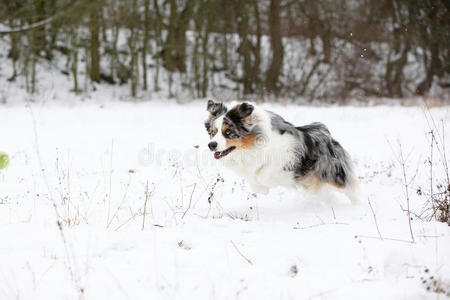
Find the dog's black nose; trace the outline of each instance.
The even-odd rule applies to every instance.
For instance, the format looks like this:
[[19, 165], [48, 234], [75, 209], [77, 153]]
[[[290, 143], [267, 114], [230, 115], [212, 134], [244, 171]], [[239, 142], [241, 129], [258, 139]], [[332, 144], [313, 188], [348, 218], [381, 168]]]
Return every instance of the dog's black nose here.
[[213, 141], [209, 143], [208, 146], [211, 151], [214, 151], [217, 147], [218, 143], [217, 145], [217, 142]]

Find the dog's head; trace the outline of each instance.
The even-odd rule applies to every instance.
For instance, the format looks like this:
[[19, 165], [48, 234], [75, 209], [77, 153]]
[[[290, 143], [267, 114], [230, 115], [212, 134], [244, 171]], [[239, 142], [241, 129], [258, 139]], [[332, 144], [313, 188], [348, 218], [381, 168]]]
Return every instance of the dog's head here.
[[252, 115], [254, 109], [253, 105], [245, 102], [235, 105], [229, 110], [227, 108], [223, 103], [219, 103], [209, 100], [207, 106], [207, 110], [210, 114], [209, 118], [205, 121], [205, 126], [211, 140], [208, 145], [209, 149], [214, 152], [214, 157], [217, 159], [223, 158], [236, 150], [249, 149], [255, 145], [256, 133]]

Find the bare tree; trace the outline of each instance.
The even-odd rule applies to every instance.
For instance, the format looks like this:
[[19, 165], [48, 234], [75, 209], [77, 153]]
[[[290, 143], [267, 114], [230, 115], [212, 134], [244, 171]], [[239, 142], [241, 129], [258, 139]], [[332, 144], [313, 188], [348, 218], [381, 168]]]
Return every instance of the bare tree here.
[[281, 24], [280, 16], [281, 8], [280, 4], [281, 0], [271, 0], [269, 10], [268, 12], [269, 16], [269, 27], [270, 39], [272, 54], [270, 66], [266, 73], [266, 87], [269, 92], [273, 92], [276, 94], [278, 94], [280, 90], [280, 85], [279, 78], [281, 74], [283, 63], [283, 59], [284, 53], [282, 41]]
[[102, 0], [92, 0], [89, 15], [90, 42], [90, 77], [92, 81], [99, 82], [100, 80], [100, 43], [99, 39], [100, 21], [100, 10], [102, 7]]

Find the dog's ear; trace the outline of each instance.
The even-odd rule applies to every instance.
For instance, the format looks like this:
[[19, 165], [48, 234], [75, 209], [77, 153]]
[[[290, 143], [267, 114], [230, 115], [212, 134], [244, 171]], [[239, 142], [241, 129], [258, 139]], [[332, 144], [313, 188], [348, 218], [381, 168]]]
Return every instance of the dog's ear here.
[[241, 119], [250, 116], [254, 109], [254, 106], [248, 103], [245, 102], [237, 106], [237, 111]]
[[212, 100], [208, 100], [207, 105], [207, 111], [211, 113], [211, 115], [216, 116], [226, 112], [227, 110], [226, 106], [221, 102], [215, 102]]

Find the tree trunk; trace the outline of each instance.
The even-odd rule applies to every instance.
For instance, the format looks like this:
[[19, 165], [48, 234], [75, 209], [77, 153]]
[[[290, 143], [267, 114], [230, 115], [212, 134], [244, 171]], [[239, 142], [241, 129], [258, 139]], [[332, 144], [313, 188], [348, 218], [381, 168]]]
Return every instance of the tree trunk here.
[[260, 94], [262, 94], [263, 89], [261, 85], [260, 71], [261, 57], [261, 41], [262, 31], [261, 20], [259, 11], [258, 0], [253, 0], [252, 3], [254, 11], [254, 15], [256, 23], [256, 46], [252, 46], [253, 56], [254, 57], [252, 70], [251, 79], [256, 87]]
[[143, 42], [142, 49], [142, 70], [143, 90], [145, 91], [148, 89], [147, 84], [147, 51], [149, 40], [149, 35], [150, 15], [149, 10], [150, 0], [144, 0], [144, 34], [142, 44]]
[[202, 41], [202, 56], [203, 60], [202, 64], [203, 66], [201, 92], [201, 97], [206, 97], [208, 88], [209, 58], [208, 43], [209, 39], [209, 35], [213, 21], [214, 1], [212, 0], [205, 0], [205, 7], [206, 11], [205, 16], [206, 20], [205, 21], [205, 26]]
[[238, 33], [239, 34], [240, 42], [238, 49], [238, 53], [239, 53], [243, 60], [242, 64], [243, 74], [241, 79], [243, 86], [243, 94], [250, 94], [254, 91], [253, 87], [252, 76], [252, 53], [251, 49], [252, 45], [249, 39], [249, 11], [247, 2], [242, 2], [238, 0], [233, 1]]
[[[58, 36], [59, 31], [63, 24], [60, 20], [57, 20], [49, 24], [49, 28], [47, 31], [48, 40], [47, 45], [45, 48], [46, 54], [46, 58], [50, 60], [53, 59], [53, 51], [55, 47]], [[57, 13], [56, 9], [57, 5], [57, 0], [49, 0], [48, 3], [49, 10], [48, 15], [53, 15]]]
[[[421, 37], [422, 35], [423, 48], [427, 49], [424, 54], [424, 67], [426, 74], [425, 79], [417, 86], [416, 91], [417, 94], [423, 96], [431, 89], [433, 82], [434, 76], [440, 78], [444, 75], [443, 68], [443, 64], [440, 58], [440, 41], [444, 39], [441, 32], [442, 24], [440, 24], [438, 18], [436, 18], [439, 8], [434, 6], [423, 8], [426, 12], [428, 22], [426, 24], [422, 24]], [[442, 47], [442, 52], [449, 51], [450, 47]], [[428, 61], [426, 52], [429, 52], [430, 57]], [[446, 14], [450, 16], [450, 10]], [[449, 43], [448, 40], [445, 42]], [[450, 44], [446, 45], [450, 46]]]
[[73, 91], [77, 94], [80, 92], [78, 82], [78, 41], [77, 43], [78, 37], [78, 28], [75, 24], [75, 26], [73, 26], [70, 33], [71, 35], [71, 48], [72, 60], [71, 69], [73, 80]]
[[[41, 50], [45, 50], [47, 46], [46, 41], [46, 26], [41, 26], [39, 27], [34, 29], [34, 49], [34, 55], [39, 57]], [[33, 23], [38, 22], [44, 20], [46, 16], [45, 5], [45, 1], [36, 1], [35, 5], [35, 9], [33, 13], [34, 14]]]
[[159, 85], [159, 73], [161, 61], [161, 56], [164, 55], [163, 53], [162, 26], [162, 17], [159, 11], [159, 9], [158, 0], [154, 0], [153, 3], [155, 14], [153, 25], [155, 34], [156, 51], [155, 52], [157, 53], [155, 59], [155, 73], [153, 79], [154, 77], [154, 91], [156, 92], [160, 90]]
[[[11, 58], [13, 70], [13, 72], [9, 78], [8, 77], [8, 81], [15, 81], [17, 74], [17, 62], [20, 56], [19, 44], [20, 40], [20, 34], [19, 34], [14, 33], [10, 34], [11, 47], [7, 57]], [[9, 22], [11, 28], [13, 28], [13, 23], [11, 19]]]
[[282, 70], [283, 62], [283, 53], [284, 55], [281, 32], [280, 11], [280, 0], [271, 0], [270, 4], [269, 13], [269, 27], [270, 41], [272, 52], [272, 56], [270, 66], [266, 73], [266, 87], [269, 92], [273, 92], [277, 95], [279, 94], [280, 90], [279, 78]]
[[182, 73], [186, 72], [186, 32], [188, 28], [192, 13], [194, 2], [193, 0], [186, 0], [185, 5], [180, 13], [178, 11], [177, 0], [169, 0], [170, 12], [167, 36], [163, 51], [163, 56], [165, 67], [170, 72], [178, 71]]
[[100, 52], [99, 31], [100, 15], [99, 10], [101, 9], [101, 5], [100, 0], [90, 0], [93, 2], [90, 8], [90, 21], [89, 19], [90, 27], [90, 79], [95, 82], [100, 82]]
[[138, 18], [137, 11], [137, 0], [132, 0], [132, 10], [130, 24], [129, 23], [130, 36], [128, 40], [128, 43], [130, 51], [131, 60], [130, 64], [131, 90], [131, 96], [135, 98], [137, 94], [138, 80], [138, 52], [136, 48], [137, 34], [137, 16]]
[[[407, 55], [409, 51], [409, 42], [407, 37], [402, 30], [396, 28], [396, 24], [400, 24], [401, 20], [399, 20], [400, 11], [399, 4], [396, 0], [392, 0], [388, 2], [390, 6], [393, 35], [391, 41], [391, 48], [386, 66], [386, 70], [385, 79], [388, 96], [393, 97], [403, 97], [402, 85], [404, 77], [403, 70], [407, 62]], [[391, 56], [392, 51], [395, 57], [401, 56], [400, 57], [392, 61]]]

